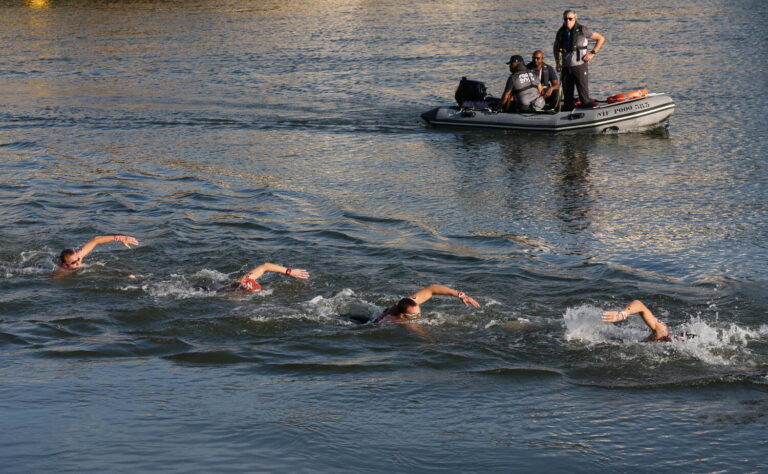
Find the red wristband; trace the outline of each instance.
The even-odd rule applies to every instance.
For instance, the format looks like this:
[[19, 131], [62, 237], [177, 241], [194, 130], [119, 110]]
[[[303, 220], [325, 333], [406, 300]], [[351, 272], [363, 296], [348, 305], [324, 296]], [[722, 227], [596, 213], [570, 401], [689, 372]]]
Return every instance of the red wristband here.
[[457, 297], [462, 298], [466, 296], [464, 292], [458, 292], [458, 293]]
[[285, 274], [290, 276], [291, 275], [291, 271], [293, 271], [289, 268], [287, 268]]

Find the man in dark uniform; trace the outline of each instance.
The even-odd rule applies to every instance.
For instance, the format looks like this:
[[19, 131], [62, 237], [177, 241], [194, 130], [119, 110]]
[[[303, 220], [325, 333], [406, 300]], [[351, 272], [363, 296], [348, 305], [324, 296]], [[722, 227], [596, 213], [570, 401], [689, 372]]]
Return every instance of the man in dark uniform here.
[[507, 80], [500, 104], [501, 109], [505, 111], [526, 112], [524, 111], [540, 110], [544, 107], [545, 102], [542, 96], [543, 88], [534, 74], [525, 67], [523, 58], [519, 55], [513, 55], [508, 63], [511, 74]]
[[[558, 71], [562, 71], [561, 79], [563, 84], [564, 102], [563, 110], [572, 110], [574, 106], [574, 84], [577, 88], [582, 107], [593, 107], [598, 104], [590, 99], [588, 85], [588, 64], [601, 49], [606, 39], [602, 35], [577, 22], [577, 16], [574, 10], [566, 10], [563, 15], [564, 23], [558, 31], [553, 49]], [[596, 44], [592, 50], [587, 51], [589, 40], [594, 40]]]
[[558, 75], [554, 68], [544, 62], [544, 53], [540, 50], [533, 51], [532, 60], [526, 67], [538, 77], [540, 83], [544, 88], [543, 96], [546, 102], [546, 108], [551, 109], [555, 107], [559, 93], [560, 83], [558, 79]]

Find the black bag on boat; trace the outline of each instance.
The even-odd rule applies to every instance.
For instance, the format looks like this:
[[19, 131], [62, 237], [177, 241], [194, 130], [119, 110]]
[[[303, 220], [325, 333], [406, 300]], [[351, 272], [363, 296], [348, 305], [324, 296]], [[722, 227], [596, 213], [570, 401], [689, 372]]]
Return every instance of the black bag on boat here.
[[479, 81], [469, 80], [463, 76], [455, 92], [455, 101], [461, 106], [466, 102], [473, 102], [484, 101], [487, 96], [487, 90], [485, 84]]

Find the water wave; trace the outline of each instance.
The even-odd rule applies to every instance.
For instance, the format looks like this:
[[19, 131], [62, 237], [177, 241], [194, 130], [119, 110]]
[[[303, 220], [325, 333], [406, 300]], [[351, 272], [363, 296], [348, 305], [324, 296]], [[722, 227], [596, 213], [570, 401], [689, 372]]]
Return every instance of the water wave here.
[[565, 329], [564, 339], [569, 342], [578, 343], [588, 347], [607, 345], [615, 346], [621, 351], [613, 355], [617, 359], [625, 362], [639, 358], [653, 360], [657, 362], [694, 360], [716, 366], [765, 366], [765, 356], [752, 350], [750, 346], [754, 343], [765, 343], [768, 339], [768, 325], [762, 325], [756, 328], [748, 328], [735, 323], [704, 319], [700, 316], [691, 317], [687, 320], [677, 324], [668, 322], [670, 333], [683, 335], [667, 343], [648, 343], [642, 342], [649, 334], [649, 330], [638, 317], [623, 324], [608, 324], [601, 321], [602, 310], [590, 304], [567, 308], [563, 318]]
[[0, 260], [0, 277], [9, 279], [20, 276], [26, 276], [48, 274], [55, 269], [54, 259], [56, 258], [55, 253], [49, 249], [43, 249], [39, 250], [32, 250], [22, 251], [19, 255], [6, 260]]
[[[174, 299], [181, 300], [199, 298], [208, 298], [222, 295], [218, 289], [232, 282], [232, 276], [215, 270], [204, 269], [190, 275], [172, 274], [159, 280], [150, 275], [130, 275], [130, 283], [120, 286], [121, 291], [140, 291], [154, 298], [161, 299]], [[273, 289], [262, 289], [261, 291], [250, 293], [243, 292], [227, 293], [227, 297], [238, 298], [266, 297], [273, 293]]]
[[0, 150], [4, 151], [19, 152], [39, 151], [44, 148], [38, 143], [33, 141], [15, 141], [17, 142], [0, 143]]
[[[527, 331], [540, 326], [513, 310], [508, 309], [492, 299], [484, 308], [477, 309], [457, 306], [450, 310], [438, 309], [426, 309], [423, 317], [406, 323], [410, 325], [437, 328], [459, 328], [475, 330], [496, 329]], [[397, 296], [383, 297], [376, 295], [364, 295], [355, 293], [352, 289], [346, 288], [329, 297], [319, 295], [301, 305], [303, 316], [321, 322], [329, 322], [355, 325], [349, 318], [350, 314], [363, 319], [373, 319], [399, 298]], [[390, 326], [384, 323], [383, 327]]]
[[375, 304], [369, 302], [357, 296], [353, 290], [346, 288], [329, 297], [318, 295], [302, 305], [302, 307], [307, 313], [315, 316], [320, 320], [326, 320], [331, 319], [338, 320], [350, 325], [354, 324], [351, 320], [342, 318], [338, 315], [347, 314], [351, 314], [358, 315], [370, 318], [374, 318], [380, 314], [383, 308]]
[[478, 374], [505, 377], [509, 376], [520, 377], [561, 377], [565, 374], [560, 370], [555, 368], [547, 367], [521, 366], [515, 366], [513, 367], [508, 367], [488, 369], [481, 370], [474, 372]]

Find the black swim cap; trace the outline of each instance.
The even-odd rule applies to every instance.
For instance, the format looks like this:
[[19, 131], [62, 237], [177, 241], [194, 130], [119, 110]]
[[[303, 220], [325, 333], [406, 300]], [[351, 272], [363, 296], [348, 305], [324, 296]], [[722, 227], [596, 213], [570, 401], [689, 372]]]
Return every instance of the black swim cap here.
[[411, 298], [407, 297], [403, 298], [397, 302], [396, 307], [399, 314], [403, 314], [405, 313], [407, 308], [417, 305], [416, 301]]

